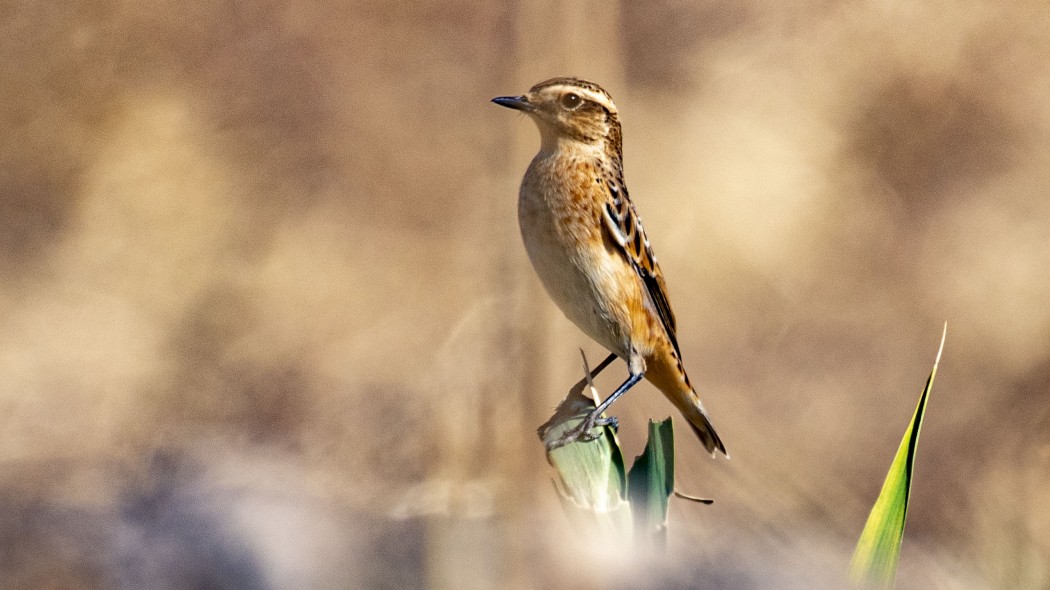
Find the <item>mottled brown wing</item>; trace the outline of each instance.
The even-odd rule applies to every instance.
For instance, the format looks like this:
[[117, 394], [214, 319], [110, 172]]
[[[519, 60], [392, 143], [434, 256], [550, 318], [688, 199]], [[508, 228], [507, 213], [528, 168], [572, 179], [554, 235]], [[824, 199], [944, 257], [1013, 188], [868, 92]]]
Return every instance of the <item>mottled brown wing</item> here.
[[681, 358], [676, 335], [676, 321], [668, 299], [666, 286], [660, 268], [644, 230], [641, 219], [632, 203], [622, 182], [617, 179], [606, 178], [603, 183], [607, 190], [608, 197], [603, 208], [603, 215], [606, 227], [614, 241], [639, 275], [675, 350]]

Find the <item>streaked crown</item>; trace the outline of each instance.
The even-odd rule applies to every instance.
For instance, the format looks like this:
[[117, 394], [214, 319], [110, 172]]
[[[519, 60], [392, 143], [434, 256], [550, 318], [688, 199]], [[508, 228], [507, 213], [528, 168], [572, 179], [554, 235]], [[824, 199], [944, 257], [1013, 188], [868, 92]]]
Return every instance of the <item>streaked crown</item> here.
[[538, 124], [545, 144], [560, 138], [568, 138], [591, 144], [609, 143], [608, 147], [619, 153], [620, 143], [620, 126], [616, 107], [609, 93], [593, 82], [571, 77], [559, 77], [535, 84], [526, 95], [493, 98], [494, 103], [526, 112]]

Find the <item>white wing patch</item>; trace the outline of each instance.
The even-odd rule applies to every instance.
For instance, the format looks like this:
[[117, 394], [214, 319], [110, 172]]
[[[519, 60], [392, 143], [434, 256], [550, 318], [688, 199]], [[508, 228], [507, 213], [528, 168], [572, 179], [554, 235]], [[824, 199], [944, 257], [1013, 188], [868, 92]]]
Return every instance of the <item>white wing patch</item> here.
[[611, 204], [607, 202], [602, 209], [603, 217], [608, 230], [613, 238], [621, 248], [626, 248], [627, 239], [622, 232], [619, 220], [615, 218], [611, 210]]

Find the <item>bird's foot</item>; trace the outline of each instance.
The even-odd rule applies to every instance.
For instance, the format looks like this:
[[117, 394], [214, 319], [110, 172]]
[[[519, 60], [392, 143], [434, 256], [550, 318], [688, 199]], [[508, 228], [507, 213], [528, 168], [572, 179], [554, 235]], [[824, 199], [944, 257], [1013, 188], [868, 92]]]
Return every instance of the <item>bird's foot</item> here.
[[573, 442], [589, 442], [599, 438], [604, 434], [602, 430], [594, 430], [598, 427], [611, 426], [614, 430], [618, 428], [618, 419], [615, 417], [603, 417], [592, 413], [585, 418], [579, 425], [566, 431], [563, 435], [547, 444], [547, 450], [548, 452]]

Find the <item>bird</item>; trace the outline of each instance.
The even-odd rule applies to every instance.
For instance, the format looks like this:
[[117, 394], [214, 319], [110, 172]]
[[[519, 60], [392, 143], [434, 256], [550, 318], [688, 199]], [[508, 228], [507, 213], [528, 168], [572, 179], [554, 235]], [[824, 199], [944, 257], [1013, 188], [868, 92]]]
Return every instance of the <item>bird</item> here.
[[676, 325], [664, 277], [635, 206], [624, 182], [621, 127], [618, 111], [609, 93], [596, 83], [573, 77], [557, 77], [536, 84], [524, 95], [495, 97], [492, 103], [523, 112], [539, 127], [540, 147], [524, 175], [519, 192], [518, 217], [521, 235], [529, 258], [547, 293], [570, 321], [612, 353], [602, 366], [615, 356], [626, 362], [629, 377], [578, 425], [547, 445], [550, 450], [578, 440], [587, 441], [600, 436], [592, 431], [596, 426], [618, 426], [617, 418], [602, 416], [612, 403], [645, 377], [681, 412], [708, 453], [729, 456], [683, 366]]

